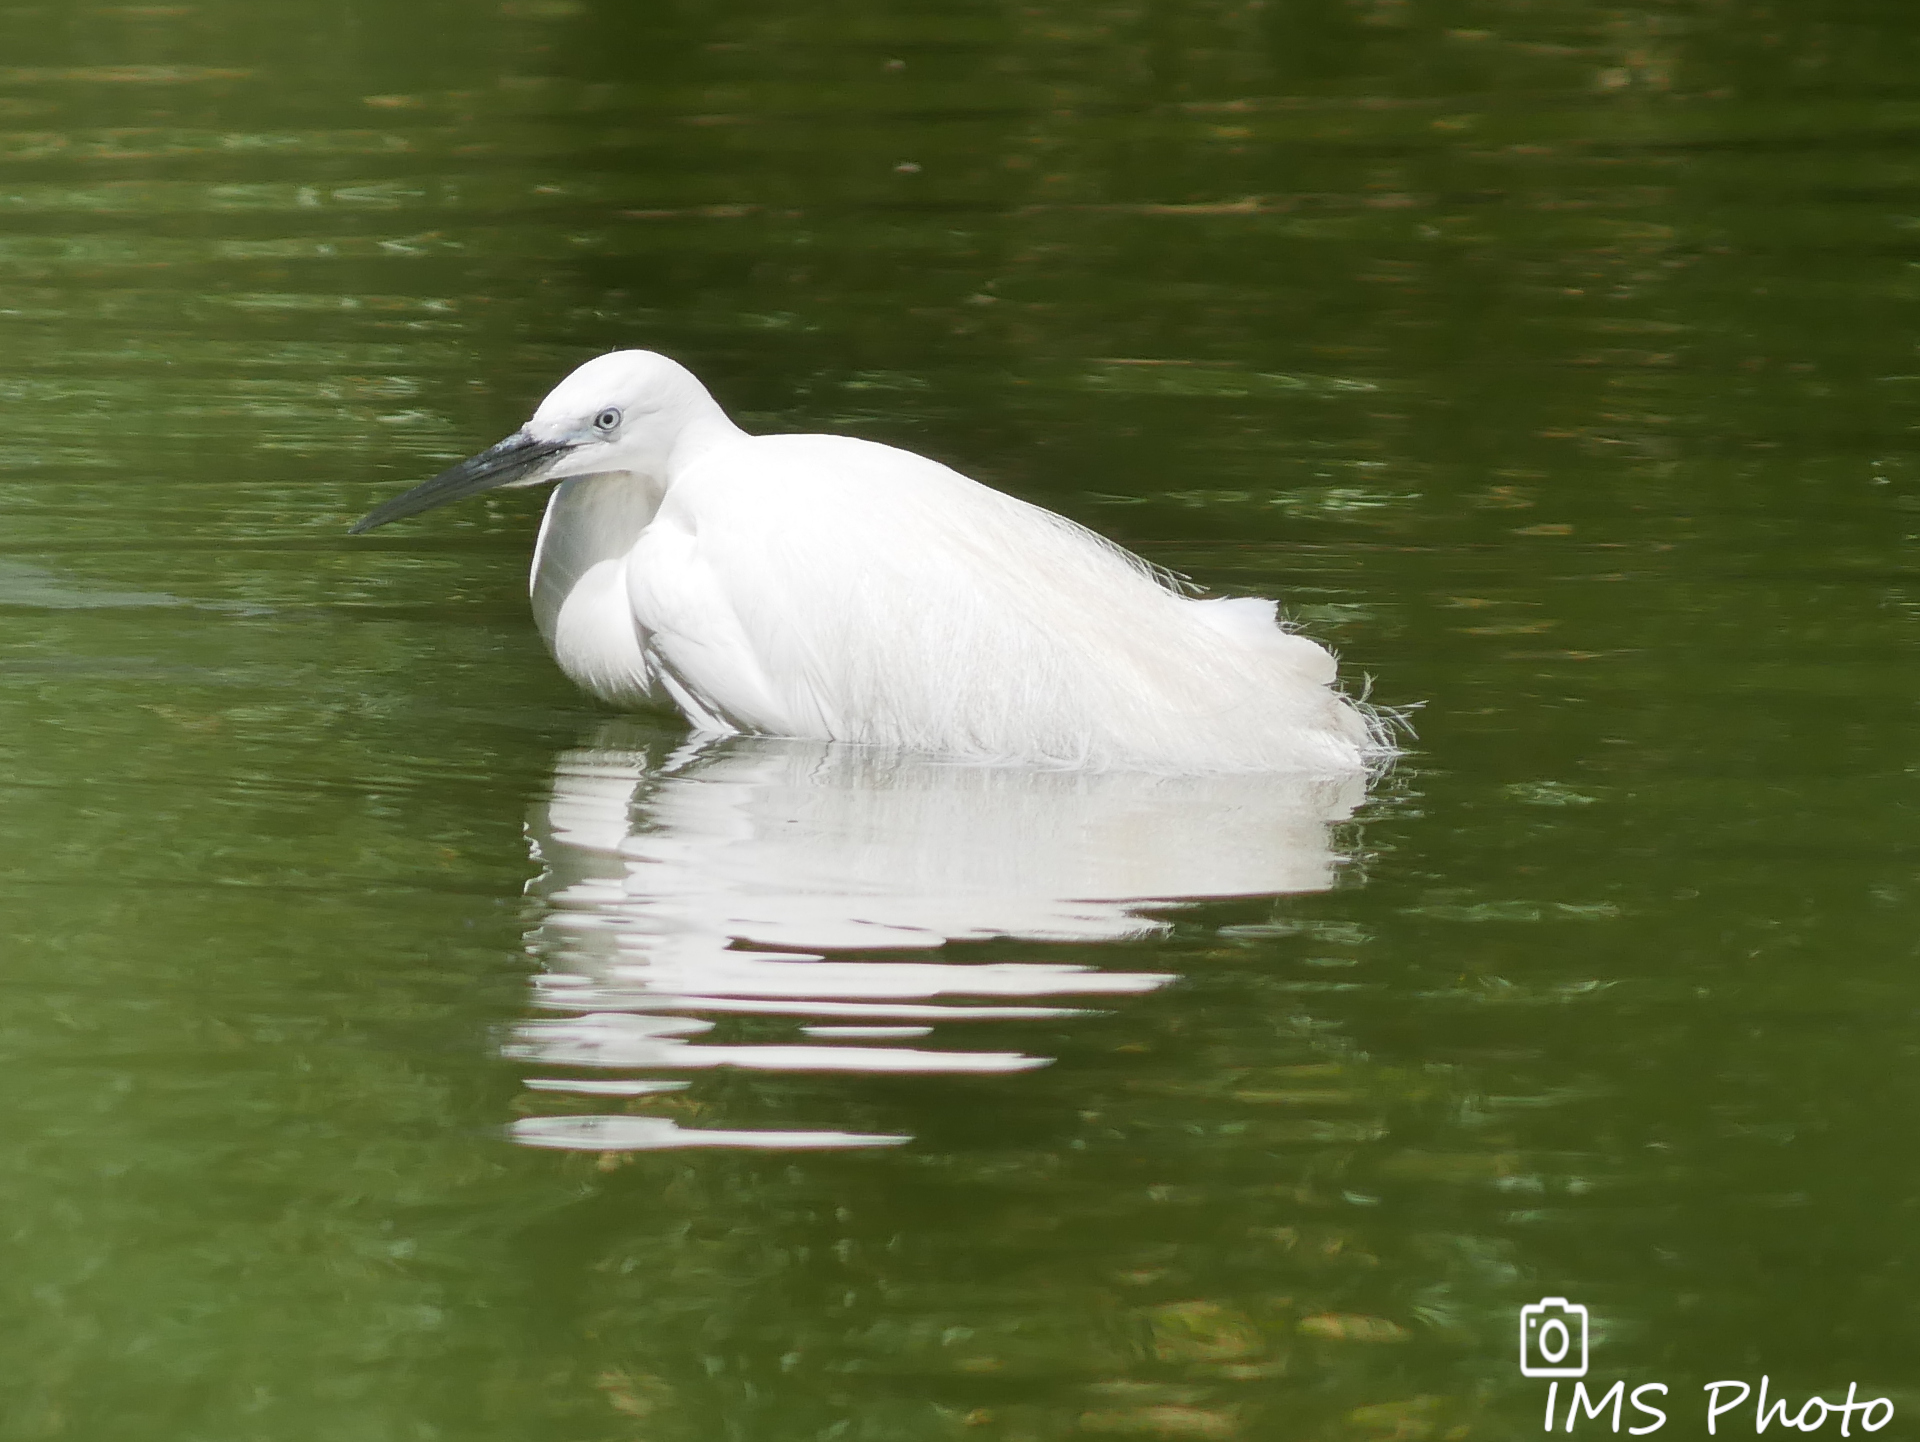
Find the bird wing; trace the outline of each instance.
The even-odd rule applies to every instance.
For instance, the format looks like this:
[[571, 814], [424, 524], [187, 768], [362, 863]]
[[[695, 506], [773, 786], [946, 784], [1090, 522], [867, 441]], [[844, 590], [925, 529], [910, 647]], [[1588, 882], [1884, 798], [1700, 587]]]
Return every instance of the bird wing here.
[[1023, 611], [1010, 580], [1033, 566], [1031, 538], [1008, 537], [1002, 511], [1021, 504], [913, 453], [839, 436], [754, 437], [704, 458], [677, 478], [632, 556], [628, 579], [634, 614], [665, 670], [712, 711], [743, 730], [891, 742], [942, 749], [941, 739], [978, 706], [970, 690], [1001, 690], [1045, 638], [1044, 624]]
[[1302, 734], [1329, 729], [1331, 661], [1320, 648], [1273, 625], [1263, 602], [1198, 603], [1173, 593], [1145, 564], [1081, 527], [909, 452], [840, 436], [749, 437], [704, 456], [676, 477], [632, 555], [627, 577], [634, 614], [663, 670], [713, 714], [744, 730], [890, 744], [919, 750], [1094, 764], [1296, 767]]
[[694, 724], [706, 730], [738, 730], [780, 735], [820, 734], [795, 725], [786, 707], [781, 706], [764, 660], [765, 646], [750, 635], [741, 618], [741, 607], [765, 574], [741, 570], [732, 563], [738, 547], [714, 547], [710, 528], [704, 534], [685, 506], [677, 506], [654, 518], [633, 549], [626, 569], [627, 597], [651, 659]]

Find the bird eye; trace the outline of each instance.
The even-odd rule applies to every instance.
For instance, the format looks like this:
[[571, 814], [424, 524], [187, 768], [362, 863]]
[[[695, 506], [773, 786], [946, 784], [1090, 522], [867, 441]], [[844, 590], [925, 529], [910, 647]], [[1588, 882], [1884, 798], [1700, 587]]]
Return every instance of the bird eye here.
[[594, 426], [602, 432], [610, 433], [618, 427], [622, 418], [622, 412], [617, 408], [610, 407], [600, 412], [594, 419]]

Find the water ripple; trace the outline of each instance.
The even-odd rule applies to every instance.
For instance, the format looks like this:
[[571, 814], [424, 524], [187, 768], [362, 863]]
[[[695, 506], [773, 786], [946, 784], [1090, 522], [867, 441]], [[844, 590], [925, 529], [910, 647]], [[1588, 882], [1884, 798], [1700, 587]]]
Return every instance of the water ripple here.
[[[942, 1045], [952, 1024], [1060, 1021], [1090, 1014], [1084, 1008], [1023, 1002], [1148, 994], [1175, 977], [1053, 961], [924, 959], [924, 953], [956, 941], [1109, 942], [1150, 938], [1168, 929], [1159, 912], [1186, 899], [1323, 891], [1336, 871], [1329, 826], [1349, 815], [1363, 792], [1359, 782], [1297, 777], [1173, 777], [955, 765], [865, 748], [747, 738], [669, 749], [634, 723], [612, 723], [587, 747], [561, 755], [552, 795], [530, 824], [546, 912], [530, 943], [549, 970], [539, 978], [537, 1005], [559, 1015], [524, 1021], [504, 1047], [508, 1057], [548, 1068], [612, 1071], [942, 1074], [1015, 1074], [1047, 1066], [1048, 1056]], [[659, 1118], [542, 1117], [517, 1122], [513, 1134], [532, 1145], [611, 1151], [682, 1145], [877, 1145], [873, 1136], [808, 1131], [678, 1132]], [[609, 1094], [605, 1081], [579, 1086], [562, 1077], [529, 1080], [534, 1091]], [[662, 1089], [649, 1078], [626, 1078], [615, 1093], [641, 1101]], [[757, 1024], [750, 1041], [704, 1039], [723, 1025]]]

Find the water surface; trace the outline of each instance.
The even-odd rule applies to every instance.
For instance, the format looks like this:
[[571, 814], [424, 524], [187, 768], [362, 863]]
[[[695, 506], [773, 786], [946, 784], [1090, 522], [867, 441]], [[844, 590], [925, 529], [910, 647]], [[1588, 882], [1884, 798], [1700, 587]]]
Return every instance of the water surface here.
[[[1912, 830], [1920, 31], [1899, 5], [1401, 3], [628, 7], [568, 0], [283, 7], [0, 7], [0, 670], [9, 1127], [2, 1433], [17, 1438], [1125, 1439], [1453, 1442], [1537, 1432], [1543, 1395], [1513, 1355], [1517, 1307], [1550, 1294], [1593, 1309], [1595, 1378], [1673, 1387], [1671, 1434], [1697, 1434], [1703, 1381], [1890, 1396], [1910, 1428], [1916, 1385]], [[1026, 777], [751, 742], [690, 750], [672, 724], [612, 719], [577, 696], [541, 653], [523, 598], [537, 500], [510, 492], [356, 540], [343, 529], [377, 501], [513, 428], [556, 377], [600, 348], [640, 343], [688, 361], [750, 429], [830, 429], [910, 446], [1077, 518], [1222, 593], [1272, 595], [1418, 725], [1410, 754], [1366, 796]]]

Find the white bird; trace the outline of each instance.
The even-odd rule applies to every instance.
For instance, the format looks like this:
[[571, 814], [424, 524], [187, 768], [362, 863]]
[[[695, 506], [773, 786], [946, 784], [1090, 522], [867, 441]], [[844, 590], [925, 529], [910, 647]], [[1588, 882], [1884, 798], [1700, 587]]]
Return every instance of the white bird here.
[[357, 533], [487, 489], [556, 482], [536, 545], [530, 590], [537, 624], [561, 670], [591, 694], [619, 708], [677, 708], [698, 731], [877, 744], [960, 759], [1163, 772], [1362, 771], [1389, 750], [1372, 715], [1335, 690], [1336, 662], [1324, 648], [1278, 624], [1272, 600], [1192, 598], [1168, 575], [1083, 527], [900, 448], [836, 435], [747, 435], [685, 367], [650, 351], [618, 351], [588, 361], [560, 383], [516, 434], [376, 509], [351, 528]]

